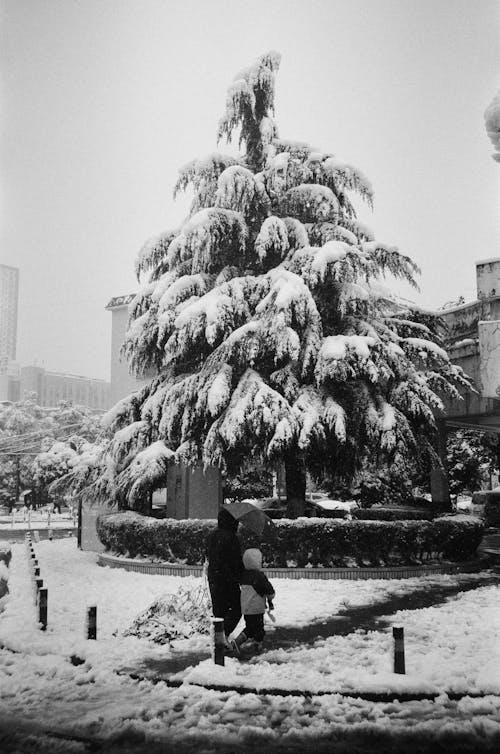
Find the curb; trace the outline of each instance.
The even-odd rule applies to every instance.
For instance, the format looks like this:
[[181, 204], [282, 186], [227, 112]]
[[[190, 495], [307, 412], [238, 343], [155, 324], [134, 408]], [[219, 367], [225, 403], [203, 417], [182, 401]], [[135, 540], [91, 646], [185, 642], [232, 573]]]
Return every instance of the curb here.
[[139, 681], [148, 681], [154, 684], [164, 683], [168, 688], [179, 688], [184, 685], [207, 689], [212, 691], [225, 692], [231, 691], [241, 695], [252, 694], [259, 696], [269, 695], [274, 696], [311, 698], [317, 696], [339, 696], [349, 699], [362, 699], [368, 701], [386, 703], [397, 702], [421, 701], [426, 700], [435, 701], [438, 697], [445, 695], [452, 701], [458, 701], [466, 697], [471, 698], [483, 698], [487, 696], [498, 696], [497, 694], [437, 691], [433, 692], [379, 692], [367, 692], [328, 690], [321, 690], [313, 691], [293, 689], [265, 688], [255, 688], [214, 684], [205, 684], [174, 679], [152, 677], [124, 671], [115, 671], [117, 675], [126, 676]]
[[[470, 561], [458, 564], [438, 564], [430, 566], [418, 566], [350, 568], [263, 568], [264, 573], [271, 578], [306, 579], [333, 579], [356, 580], [379, 579], [399, 579], [433, 575], [480, 571], [485, 566], [475, 561]], [[202, 566], [196, 565], [183, 565], [149, 561], [141, 561], [103, 553], [98, 553], [98, 565], [106, 567], [117, 568], [148, 574], [178, 576], [202, 576]]]

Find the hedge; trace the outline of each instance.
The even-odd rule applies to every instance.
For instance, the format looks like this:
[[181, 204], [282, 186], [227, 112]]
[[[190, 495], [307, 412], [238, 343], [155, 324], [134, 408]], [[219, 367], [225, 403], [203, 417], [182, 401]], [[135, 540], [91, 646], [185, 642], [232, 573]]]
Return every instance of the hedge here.
[[361, 520], [395, 521], [424, 520], [432, 520], [439, 514], [431, 509], [419, 508], [391, 507], [373, 507], [364, 509], [355, 509], [351, 512], [354, 519]]
[[[323, 567], [397, 565], [416, 564], [430, 559], [459, 561], [472, 558], [482, 538], [483, 526], [479, 520], [465, 516], [440, 517], [431, 521], [346, 521], [318, 518], [292, 520], [288, 519], [278, 520], [272, 533], [263, 541], [241, 528], [238, 534], [243, 548], [258, 546], [263, 551], [264, 566], [287, 567]], [[133, 512], [102, 515], [97, 520], [97, 532], [106, 549], [119, 555], [195, 565], [204, 562], [206, 538], [215, 526], [215, 520], [198, 520], [152, 519]]]

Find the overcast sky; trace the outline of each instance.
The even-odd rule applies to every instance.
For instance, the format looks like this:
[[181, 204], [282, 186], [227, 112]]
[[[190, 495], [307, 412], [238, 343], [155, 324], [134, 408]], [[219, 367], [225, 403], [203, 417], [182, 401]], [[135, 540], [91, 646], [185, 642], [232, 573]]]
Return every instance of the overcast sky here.
[[360, 218], [372, 227], [378, 240], [397, 245], [422, 267], [420, 304], [433, 308], [459, 296], [475, 299], [475, 261], [500, 255], [500, 166], [491, 159], [492, 147], [484, 130], [483, 112], [500, 86], [500, 21], [498, 0], [0, 0], [2, 19], [1, 262], [21, 268], [17, 358], [22, 365], [37, 363], [49, 369], [109, 379], [111, 315], [103, 309], [111, 297], [135, 291], [134, 260], [145, 239], [176, 224], [187, 214], [187, 200], [171, 200], [179, 166], [216, 149], [217, 123], [224, 110], [226, 88], [236, 73], [272, 48], [283, 54], [277, 81], [277, 120], [281, 137], [305, 141], [361, 168], [375, 187], [375, 210], [364, 209]]

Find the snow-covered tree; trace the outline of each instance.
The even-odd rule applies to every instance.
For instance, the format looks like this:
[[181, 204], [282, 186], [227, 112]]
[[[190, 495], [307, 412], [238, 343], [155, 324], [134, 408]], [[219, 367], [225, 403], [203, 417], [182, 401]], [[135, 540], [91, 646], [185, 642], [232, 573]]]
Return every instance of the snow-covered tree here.
[[170, 462], [214, 464], [233, 472], [248, 457], [285, 465], [289, 515], [295, 516], [303, 511], [306, 467], [319, 476], [325, 469], [343, 476], [352, 472], [367, 454], [381, 454], [401, 464], [417, 446], [431, 454], [435, 412], [443, 410], [442, 394], [458, 398], [457, 384], [467, 384], [460, 369], [452, 365], [430, 328], [418, 321], [410, 305], [402, 304], [381, 285], [385, 275], [415, 284], [416, 265], [394, 247], [375, 240], [370, 230], [358, 220], [353, 200], [356, 195], [372, 207], [373, 189], [360, 170], [304, 143], [280, 139], [274, 116], [274, 90], [280, 56], [272, 51], [236, 76], [228, 91], [225, 113], [219, 125], [219, 140], [239, 135], [240, 156], [213, 154], [182, 167], [175, 191], [193, 190], [191, 213], [183, 224], [148, 241], [139, 254], [136, 269], [141, 288], [132, 303], [124, 352], [137, 375], [156, 374], [145, 387], [120, 403], [108, 414], [108, 426], [116, 432], [110, 452], [116, 463], [112, 485], [133, 504], [147, 490], [164, 483], [165, 470]]
[[490, 433], [482, 432], [460, 428], [448, 434], [447, 441], [447, 460], [450, 491], [455, 494], [460, 494], [466, 492], [470, 493], [489, 487], [491, 476], [499, 472], [499, 439], [497, 435]]
[[495, 96], [487, 108], [484, 115], [485, 119], [485, 125], [487, 133], [495, 149], [495, 153], [493, 155], [493, 159], [500, 163], [500, 90]]
[[[17, 491], [26, 487], [35, 488], [39, 491], [63, 473], [64, 464], [59, 463], [65, 454], [68, 458], [83, 443], [95, 440], [101, 431], [99, 416], [86, 407], [74, 405], [64, 400], [56, 407], [42, 407], [37, 404], [35, 394], [29, 394], [22, 401], [0, 404], [0, 502], [12, 503], [15, 499]], [[53, 452], [50, 463], [45, 459], [38, 463], [38, 454], [46, 454], [54, 445], [59, 448], [59, 453]], [[49, 467], [54, 462], [49, 473]]]

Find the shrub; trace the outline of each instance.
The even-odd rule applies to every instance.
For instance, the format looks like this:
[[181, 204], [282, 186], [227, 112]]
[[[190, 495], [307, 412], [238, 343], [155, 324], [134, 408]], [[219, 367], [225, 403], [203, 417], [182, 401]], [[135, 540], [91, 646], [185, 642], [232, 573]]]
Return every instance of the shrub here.
[[[265, 565], [279, 567], [294, 566], [298, 567], [311, 566], [337, 567], [355, 563], [359, 566], [371, 566], [383, 564], [403, 565], [433, 558], [439, 559], [464, 560], [473, 557], [482, 537], [483, 527], [480, 521], [468, 516], [439, 517], [433, 521], [343, 521], [335, 519], [303, 518], [295, 520], [280, 519], [264, 541], [243, 529], [238, 533], [243, 548], [259, 546], [262, 551]], [[204, 560], [206, 539], [215, 526], [215, 520], [196, 520], [152, 519], [132, 512], [105, 515], [98, 518], [97, 527], [98, 534], [106, 549], [130, 557], [141, 557], [188, 564], [201, 564]]]
[[397, 521], [412, 520], [432, 520], [438, 513], [428, 508], [419, 508], [415, 509], [400, 507], [373, 507], [371, 508], [358, 509], [351, 512], [354, 519], [361, 520]]

